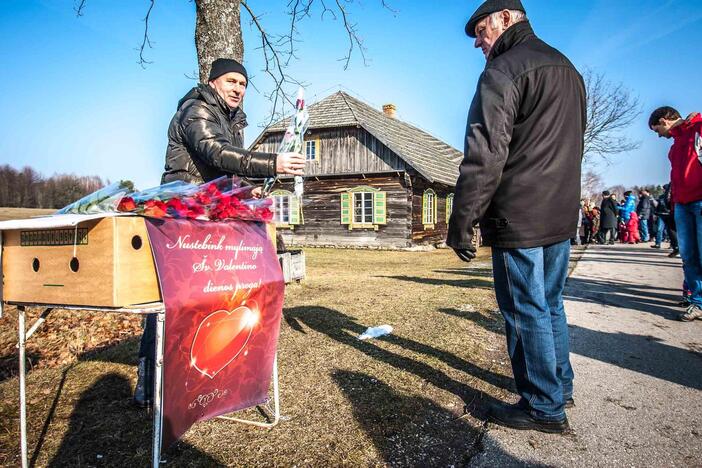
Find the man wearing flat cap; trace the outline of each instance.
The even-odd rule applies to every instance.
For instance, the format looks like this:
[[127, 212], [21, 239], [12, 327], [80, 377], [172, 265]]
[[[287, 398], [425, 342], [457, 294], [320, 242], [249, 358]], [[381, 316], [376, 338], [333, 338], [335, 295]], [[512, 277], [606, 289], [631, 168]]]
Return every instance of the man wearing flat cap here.
[[[241, 106], [248, 84], [248, 76], [245, 67], [235, 60], [226, 58], [218, 58], [212, 64], [207, 84], [200, 84], [192, 89], [179, 101], [177, 110], [169, 125], [165, 169], [161, 179], [162, 184], [179, 180], [195, 184], [211, 181], [225, 175], [256, 178], [272, 177], [277, 174], [303, 175], [305, 160], [299, 153], [272, 153], [252, 152], [243, 148], [243, 130], [247, 125], [246, 116]], [[151, 315], [147, 318], [139, 352], [138, 378], [133, 401], [139, 406], [148, 406], [152, 404], [154, 370], [156, 317]]]
[[519, 0], [488, 0], [477, 9], [466, 25], [465, 32], [483, 52], [486, 60], [468, 116], [464, 154], [456, 189], [447, 242], [462, 260], [469, 261], [476, 256], [472, 241], [475, 226], [479, 223], [484, 244], [492, 247], [493, 270], [496, 297], [506, 323], [507, 344], [517, 390], [521, 398], [517, 404], [494, 406], [488, 415], [494, 423], [514, 428], [563, 433], [569, 428], [564, 407], [572, 405], [573, 373], [569, 358], [568, 330], [562, 297], [568, 267], [570, 238], [577, 225], [581, 167], [586, 116], [585, 90], [582, 78], [568, 59], [536, 36], [527, 18], [525, 9]]

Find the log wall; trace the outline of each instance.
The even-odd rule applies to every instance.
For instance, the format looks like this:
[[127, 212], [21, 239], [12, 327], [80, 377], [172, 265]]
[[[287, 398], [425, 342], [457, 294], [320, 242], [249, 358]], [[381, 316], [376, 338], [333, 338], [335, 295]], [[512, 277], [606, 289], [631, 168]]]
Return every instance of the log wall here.
[[[412, 240], [414, 244], [440, 244], [446, 241], [448, 227], [446, 221], [446, 196], [453, 192], [453, 187], [449, 187], [442, 184], [431, 184], [422, 177], [412, 177]], [[432, 229], [424, 226], [423, 222], [423, 193], [429, 188], [433, 189], [437, 197], [437, 221]]]
[[[351, 127], [343, 127], [339, 128], [310, 130], [305, 136], [305, 140], [318, 140], [318, 161], [307, 162], [305, 170], [306, 176], [352, 173], [377, 172], [396, 170], [401, 171], [410, 170], [405, 162], [376, 138], [361, 128]], [[277, 152], [282, 137], [282, 133], [268, 135], [257, 145], [253, 149], [254, 151]]]
[[[347, 178], [328, 178], [316, 180], [312, 178], [305, 179], [305, 192], [302, 198], [302, 211], [303, 223], [289, 228], [278, 228], [287, 246], [363, 247], [372, 248], [404, 248], [411, 247], [411, 191], [404, 181], [404, 174], [364, 178], [358, 175], [351, 175]], [[360, 186], [368, 186], [386, 192], [387, 224], [378, 226], [378, 230], [362, 228], [349, 229], [348, 225], [341, 224], [341, 193]], [[292, 191], [292, 184], [285, 182], [273, 188]]]

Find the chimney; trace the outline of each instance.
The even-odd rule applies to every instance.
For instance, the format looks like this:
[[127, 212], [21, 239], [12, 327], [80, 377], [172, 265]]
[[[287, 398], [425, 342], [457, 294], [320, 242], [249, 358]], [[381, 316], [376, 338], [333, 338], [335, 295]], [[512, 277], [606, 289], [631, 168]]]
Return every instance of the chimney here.
[[386, 116], [392, 118], [396, 118], [396, 106], [393, 104], [386, 104], [382, 106], [383, 112]]

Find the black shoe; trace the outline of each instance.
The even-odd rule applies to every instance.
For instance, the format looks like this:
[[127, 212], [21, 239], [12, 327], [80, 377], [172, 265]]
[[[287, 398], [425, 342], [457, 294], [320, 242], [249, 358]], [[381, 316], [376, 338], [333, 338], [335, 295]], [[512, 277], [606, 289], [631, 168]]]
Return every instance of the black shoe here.
[[677, 249], [675, 249], [667, 256], [671, 258], [676, 257], [679, 255], [679, 250]]
[[534, 418], [527, 410], [518, 407], [518, 405], [495, 405], [490, 409], [489, 416], [489, 420], [494, 423], [502, 426], [520, 430], [536, 430], [542, 432], [563, 434], [569, 430], [569, 425], [566, 415], [560, 421], [549, 421]]
[[650, 246], [651, 248], [660, 249], [661, 247], [660, 245], [656, 244]]
[[[529, 406], [526, 399], [522, 398], [520, 398], [520, 400], [512, 406], [522, 409], [529, 409]], [[573, 397], [566, 399], [565, 404], [565, 408], [567, 409], [571, 409], [575, 407], [576, 406]]]
[[154, 365], [153, 361], [145, 358], [140, 358], [138, 364], [138, 376], [133, 398], [133, 403], [140, 408], [150, 408], [153, 404], [153, 375]]

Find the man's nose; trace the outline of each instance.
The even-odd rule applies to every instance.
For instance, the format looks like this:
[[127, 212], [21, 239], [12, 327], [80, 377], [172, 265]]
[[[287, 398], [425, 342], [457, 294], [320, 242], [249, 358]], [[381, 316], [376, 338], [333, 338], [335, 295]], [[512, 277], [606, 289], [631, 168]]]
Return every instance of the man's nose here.
[[481, 46], [481, 41], [479, 37], [476, 37], [474, 44], [474, 48], [480, 48]]

